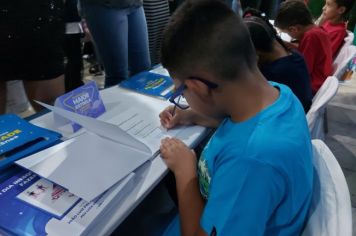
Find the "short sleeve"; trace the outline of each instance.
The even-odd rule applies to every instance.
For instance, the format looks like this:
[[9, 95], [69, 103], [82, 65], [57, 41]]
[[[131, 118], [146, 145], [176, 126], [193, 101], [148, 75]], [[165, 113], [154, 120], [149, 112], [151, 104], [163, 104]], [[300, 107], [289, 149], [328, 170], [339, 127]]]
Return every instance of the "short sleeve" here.
[[256, 236], [264, 234], [266, 224], [272, 214], [285, 195], [286, 187], [285, 180], [280, 172], [272, 166], [254, 159], [238, 158], [231, 157], [224, 159], [224, 162], [217, 164], [211, 180], [210, 191], [209, 197], [201, 219], [201, 226], [209, 236], [215, 227], [216, 235], [252, 235]]

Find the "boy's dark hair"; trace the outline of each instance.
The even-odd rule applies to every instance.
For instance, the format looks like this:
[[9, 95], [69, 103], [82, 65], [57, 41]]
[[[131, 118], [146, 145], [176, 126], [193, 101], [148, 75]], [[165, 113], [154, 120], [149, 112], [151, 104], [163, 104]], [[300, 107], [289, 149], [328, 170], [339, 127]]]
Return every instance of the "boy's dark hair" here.
[[247, 8], [244, 12], [243, 16], [244, 18], [244, 22], [247, 26], [251, 36], [254, 45], [256, 50], [264, 52], [271, 52], [273, 49], [273, 44], [274, 40], [277, 40], [285, 50], [290, 51], [287, 47], [283, 42], [283, 41], [278, 35], [276, 30], [270, 22], [266, 15], [260, 11], [256, 9], [251, 8]]
[[180, 72], [186, 72], [202, 68], [208, 70], [220, 79], [233, 80], [242, 71], [257, 68], [257, 63], [256, 54], [249, 35], [248, 31], [241, 18], [237, 15], [224, 3], [218, 0], [186, 0], [177, 10], [171, 18], [164, 33], [161, 52], [161, 61], [163, 66], [171, 71]]
[[345, 11], [342, 16], [345, 21], [347, 21], [348, 17], [349, 17], [349, 13], [352, 8], [354, 4], [354, 0], [334, 0], [338, 7], [345, 7], [346, 10]]
[[287, 27], [298, 25], [306, 26], [314, 23], [313, 22], [312, 16], [308, 8], [304, 2], [305, 1], [295, 0], [288, 0], [282, 3], [281, 2], [280, 7], [275, 20], [274, 25], [279, 28], [282, 29], [289, 28]]

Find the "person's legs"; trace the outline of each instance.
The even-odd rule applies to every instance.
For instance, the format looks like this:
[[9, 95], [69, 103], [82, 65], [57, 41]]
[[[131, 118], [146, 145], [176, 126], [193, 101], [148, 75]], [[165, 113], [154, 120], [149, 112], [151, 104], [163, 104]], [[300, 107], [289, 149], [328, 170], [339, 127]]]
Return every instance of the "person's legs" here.
[[0, 114], [4, 114], [6, 111], [6, 100], [7, 92], [6, 85], [6, 81], [2, 80], [0, 80]]
[[65, 68], [65, 91], [68, 92], [84, 84], [82, 80], [82, 72], [83, 66], [81, 48], [82, 47], [81, 42], [81, 35], [79, 34], [68, 34], [66, 35], [65, 36], [65, 43], [64, 48], [65, 54], [67, 58], [67, 62]]
[[127, 43], [128, 27], [127, 16], [128, 12], [126, 9], [120, 10], [87, 4], [83, 4], [82, 9], [85, 15], [88, 26], [91, 33], [100, 58], [104, 66], [106, 76], [105, 87], [116, 85], [121, 81], [128, 78], [128, 50]]
[[31, 81], [23, 81], [24, 83], [25, 90], [27, 94], [29, 100], [35, 111], [39, 111], [43, 108], [32, 100], [36, 100], [49, 104], [53, 104], [56, 98], [60, 96], [65, 93], [64, 79], [64, 75], [61, 75], [57, 77], [49, 80]]
[[142, 71], [150, 69], [151, 65], [150, 55], [149, 51], [148, 38], [147, 26], [144, 12], [142, 7], [132, 9], [128, 17], [128, 46], [129, 60], [129, 64], [131, 75], [135, 74]]
[[160, 63], [160, 51], [163, 33], [165, 26], [168, 22], [170, 17], [169, 5], [168, 0], [155, 1], [149, 0], [143, 0], [143, 6], [145, 15], [147, 23], [148, 35], [149, 43], [149, 47], [151, 62], [151, 67], [159, 63]]

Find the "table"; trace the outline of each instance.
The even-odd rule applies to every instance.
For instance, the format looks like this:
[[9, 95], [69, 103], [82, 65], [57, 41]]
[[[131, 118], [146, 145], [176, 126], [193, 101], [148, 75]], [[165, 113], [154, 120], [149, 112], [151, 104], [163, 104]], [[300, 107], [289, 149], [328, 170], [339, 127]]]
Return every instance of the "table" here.
[[356, 74], [354, 74], [352, 79], [349, 81], [339, 83], [339, 88], [337, 93], [333, 99], [329, 103], [327, 108], [328, 112], [328, 121], [333, 122], [337, 122], [342, 123], [346, 125], [351, 125], [356, 128]]
[[[89, 233], [89, 235], [108, 235], [114, 231], [120, 224], [135, 208], [145, 197], [162, 179], [168, 171], [167, 167], [159, 156], [158, 156], [139, 168], [138, 173], [141, 177], [132, 191], [116, 206], [105, 215], [105, 220], [101, 221], [98, 219], [97, 223]], [[118, 108], [122, 103], [122, 99], [126, 97], [128, 105], [133, 103], [138, 104], [142, 104], [152, 110], [153, 113], [156, 114], [170, 103], [168, 102], [131, 92], [115, 86], [108, 89], [102, 90], [101, 93], [102, 98], [107, 108], [107, 112], [99, 118], [105, 120], [110, 118], [110, 116], [119, 111]], [[207, 134], [208, 130], [202, 127], [195, 127], [197, 135], [189, 136], [188, 134], [192, 128], [184, 130], [182, 136], [188, 137], [184, 141], [191, 147], [196, 146]], [[37, 125], [59, 131], [56, 126], [52, 117], [52, 113], [48, 113], [33, 120], [31, 122]], [[65, 138], [69, 138], [72, 136], [64, 133]], [[157, 120], [159, 119], [157, 115]], [[187, 135], [184, 134], [185, 131]]]

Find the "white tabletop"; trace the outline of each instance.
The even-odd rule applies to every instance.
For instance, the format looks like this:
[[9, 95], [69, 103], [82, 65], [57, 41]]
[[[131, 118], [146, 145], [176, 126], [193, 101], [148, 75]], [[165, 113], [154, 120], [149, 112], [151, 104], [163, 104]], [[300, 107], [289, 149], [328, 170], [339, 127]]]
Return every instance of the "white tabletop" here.
[[328, 117], [328, 121], [332, 122], [333, 121], [346, 124], [347, 125], [351, 125], [351, 127], [354, 127], [354, 132], [356, 132], [356, 73], [350, 81], [340, 82], [338, 91], [334, 98], [329, 102], [327, 111]]

